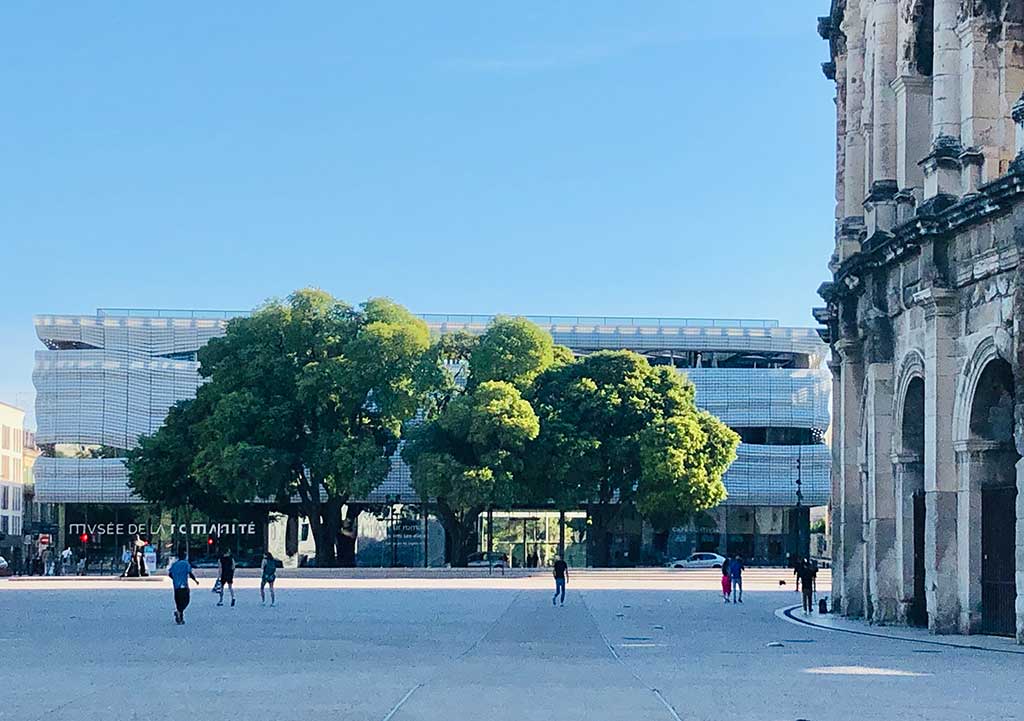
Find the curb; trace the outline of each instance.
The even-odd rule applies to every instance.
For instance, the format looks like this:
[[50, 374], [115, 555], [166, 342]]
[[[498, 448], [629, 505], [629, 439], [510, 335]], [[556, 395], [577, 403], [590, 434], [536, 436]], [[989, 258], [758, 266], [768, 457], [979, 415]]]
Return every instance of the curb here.
[[796, 605], [780, 608], [775, 611], [775, 616], [787, 622], [820, 630], [836, 632], [878, 638], [889, 640], [958, 649], [1017, 655], [1024, 655], [1024, 647], [1019, 650], [987, 647], [974, 644], [966, 644], [947, 642], [929, 639], [911, 638], [864, 630], [841, 628], [813, 622], [813, 621], [795, 616], [794, 612], [803, 607]]

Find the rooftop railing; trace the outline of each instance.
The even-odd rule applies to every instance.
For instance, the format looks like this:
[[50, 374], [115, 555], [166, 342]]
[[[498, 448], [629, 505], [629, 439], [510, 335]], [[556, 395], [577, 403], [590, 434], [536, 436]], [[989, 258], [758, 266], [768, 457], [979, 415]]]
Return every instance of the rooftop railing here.
[[[644, 327], [747, 328], [770, 329], [779, 328], [779, 321], [767, 319], [670, 317], [609, 316], [534, 315], [519, 316], [541, 326], [613, 326]], [[99, 308], [96, 313], [97, 317], [142, 317], [208, 319], [225, 319], [252, 315], [252, 310], [188, 309], [125, 308]], [[494, 320], [498, 315], [482, 314], [445, 314], [428, 313], [416, 315], [430, 324], [485, 325]]]
[[[579, 326], [624, 326], [647, 327], [702, 327], [753, 328], [770, 329], [779, 327], [778, 320], [756, 319], [688, 318], [672, 317], [596, 316], [526, 315], [520, 317], [542, 326], [572, 325]], [[460, 314], [419, 314], [420, 317], [429, 323], [444, 324], [487, 324], [497, 316], [491, 315]]]
[[245, 310], [188, 309], [124, 308], [98, 308], [96, 312], [97, 317], [120, 317], [173, 318], [204, 319], [227, 319], [251, 315], [253, 311]]

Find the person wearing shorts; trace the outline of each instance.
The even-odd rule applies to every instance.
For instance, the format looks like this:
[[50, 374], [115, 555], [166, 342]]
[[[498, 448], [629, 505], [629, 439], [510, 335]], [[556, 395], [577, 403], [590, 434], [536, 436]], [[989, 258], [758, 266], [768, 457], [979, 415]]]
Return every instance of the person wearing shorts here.
[[266, 601], [265, 594], [265, 588], [269, 586], [271, 602], [270, 606], [274, 606], [276, 602], [274, 584], [276, 579], [277, 561], [268, 550], [264, 556], [261, 566], [261, 582], [260, 586], [261, 604], [265, 605]]
[[190, 601], [190, 590], [188, 584], [189, 578], [198, 585], [198, 581], [194, 575], [192, 567], [186, 557], [186, 551], [183, 547], [179, 552], [179, 558], [169, 567], [168, 574], [172, 580], [174, 592], [174, 600], [176, 609], [174, 614], [175, 622], [179, 625], [184, 625], [184, 612]]
[[218, 606], [223, 606], [224, 587], [227, 587], [229, 591], [231, 600], [229, 604], [233, 607], [236, 601], [233, 589], [233, 577], [235, 566], [230, 549], [226, 549], [222, 555], [219, 562], [220, 567], [219, 584], [219, 599]]

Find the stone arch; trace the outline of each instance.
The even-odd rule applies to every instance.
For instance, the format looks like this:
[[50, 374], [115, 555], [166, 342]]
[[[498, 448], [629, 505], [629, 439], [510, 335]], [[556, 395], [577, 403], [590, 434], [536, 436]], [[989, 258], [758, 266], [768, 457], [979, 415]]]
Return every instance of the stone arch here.
[[928, 621], [926, 597], [925, 566], [924, 434], [925, 368], [923, 355], [918, 350], [912, 350], [904, 356], [898, 372], [894, 397], [892, 458], [896, 509], [896, 553], [899, 578], [899, 606], [897, 611], [900, 621], [919, 626], [927, 626]]
[[1008, 361], [1001, 356], [994, 334], [985, 336], [976, 346], [965, 362], [957, 379], [957, 387], [954, 404], [952, 435], [954, 444], [970, 443], [971, 438], [971, 426], [972, 406], [975, 399], [975, 393], [983, 374], [990, 363], [998, 359]]
[[1016, 508], [1018, 455], [1014, 435], [1014, 415], [1016, 396], [1013, 367], [996, 332], [979, 341], [964, 364], [958, 379], [953, 422], [953, 436], [956, 453], [959, 496], [957, 526], [958, 544], [961, 549], [958, 574], [960, 578], [961, 632], [984, 632], [1013, 635], [1016, 624]]
[[[893, 398], [893, 441], [892, 446], [894, 454], [901, 454], [908, 451], [908, 439], [905, 439], [906, 405], [911, 385], [916, 381], [923, 384], [925, 376], [924, 358], [920, 351], [914, 349], [905, 354], [900, 364], [896, 380], [895, 392]], [[923, 446], [918, 452], [923, 454]]]

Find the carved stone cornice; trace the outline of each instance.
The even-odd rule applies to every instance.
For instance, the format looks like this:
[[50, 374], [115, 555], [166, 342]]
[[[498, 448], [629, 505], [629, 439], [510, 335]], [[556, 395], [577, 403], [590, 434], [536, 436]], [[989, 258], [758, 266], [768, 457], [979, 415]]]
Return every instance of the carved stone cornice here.
[[857, 338], [841, 338], [836, 341], [833, 346], [835, 350], [839, 355], [843, 364], [859, 364], [863, 362], [863, 343], [861, 339]]
[[891, 462], [895, 465], [906, 466], [920, 464], [924, 461], [921, 453], [905, 452], [893, 452], [890, 456]]
[[923, 307], [926, 320], [938, 317], [948, 317], [956, 314], [958, 294], [954, 291], [946, 288], [932, 286], [919, 291], [912, 296], [914, 303]]
[[[1005, 175], [980, 187], [977, 192], [959, 199], [952, 196], [939, 195], [922, 204], [912, 218], [894, 228], [891, 234], [871, 238], [871, 242], [862, 242], [862, 249], [841, 262], [834, 274], [834, 294], [837, 301], [845, 295], [860, 292], [860, 276], [873, 268], [883, 267], [919, 252], [920, 246], [931, 238], [955, 234], [1008, 212], [1017, 204], [1024, 201], [1024, 153]], [[856, 230], [851, 223], [846, 230], [852, 236]], [[960, 163], [959, 152], [954, 162]]]

